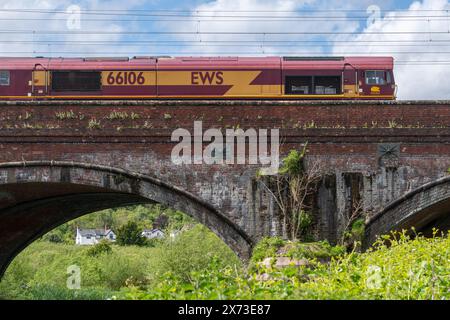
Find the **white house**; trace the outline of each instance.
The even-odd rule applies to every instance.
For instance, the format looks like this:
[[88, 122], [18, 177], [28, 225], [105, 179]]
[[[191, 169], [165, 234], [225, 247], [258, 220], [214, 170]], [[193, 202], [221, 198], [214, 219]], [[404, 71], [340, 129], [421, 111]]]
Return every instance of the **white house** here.
[[76, 245], [94, 245], [98, 243], [102, 240], [105, 239], [109, 241], [114, 242], [116, 241], [116, 235], [112, 230], [108, 229], [81, 229], [77, 228], [76, 243]]
[[164, 232], [159, 229], [144, 229], [141, 234], [141, 236], [146, 238], [149, 239], [156, 239], [154, 238], [161, 239], [165, 237], [165, 236]]

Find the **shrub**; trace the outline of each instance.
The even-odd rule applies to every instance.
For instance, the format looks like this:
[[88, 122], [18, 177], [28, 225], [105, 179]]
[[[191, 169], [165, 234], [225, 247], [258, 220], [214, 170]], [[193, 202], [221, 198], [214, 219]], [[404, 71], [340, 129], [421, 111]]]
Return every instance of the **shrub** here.
[[268, 237], [263, 239], [254, 247], [252, 258], [252, 262], [256, 263], [261, 261], [265, 258], [270, 257], [285, 256], [296, 259], [310, 259], [329, 260], [334, 257], [335, 257], [345, 254], [345, 248], [341, 246], [331, 246], [327, 241], [315, 242], [308, 242], [304, 243], [297, 240], [295, 241], [287, 241], [277, 237]]
[[71, 290], [63, 287], [40, 284], [30, 288], [28, 294], [28, 298], [34, 300], [104, 300], [111, 296], [112, 292], [103, 288], [94, 288], [75, 290]]
[[239, 265], [240, 262], [236, 255], [214, 234], [201, 225], [196, 225], [190, 230], [181, 233], [173, 240], [169, 239], [162, 245], [161, 255], [158, 266], [160, 275], [166, 272], [171, 273], [183, 282], [188, 282], [192, 272], [198, 272], [207, 270], [212, 260], [217, 260], [216, 263], [221, 266], [232, 265]]
[[306, 145], [305, 148], [300, 152], [296, 150], [291, 150], [286, 158], [283, 159], [281, 167], [279, 169], [279, 173], [283, 175], [287, 174], [295, 176], [301, 175], [304, 169], [303, 166], [303, 159], [306, 151]]
[[147, 280], [146, 275], [147, 271], [141, 259], [124, 255], [112, 254], [114, 255], [109, 255], [100, 257], [100, 264], [101, 266], [99, 271], [100, 275], [100, 282], [104, 284], [108, 288], [115, 290], [119, 290], [120, 288], [132, 285], [136, 285], [137, 286], [145, 284]]
[[146, 244], [146, 238], [142, 237], [142, 233], [143, 229], [139, 227], [137, 223], [133, 221], [129, 221], [129, 222], [118, 229], [117, 234], [117, 238], [116, 240], [118, 244], [123, 246], [128, 245], [133, 245], [142, 246]]
[[285, 244], [285, 242], [282, 238], [278, 237], [266, 237], [262, 239], [261, 239], [258, 243], [253, 250], [252, 261], [255, 262], [261, 261], [265, 258], [268, 257], [272, 257], [276, 256], [277, 251]]
[[112, 248], [110, 244], [107, 240], [102, 240], [97, 244], [89, 248], [86, 253], [90, 256], [93, 257], [94, 257], [98, 256], [102, 254], [109, 254], [112, 252]]
[[52, 234], [48, 234], [48, 237], [46, 238], [49, 242], [56, 243], [62, 243], [63, 241], [62, 237], [59, 235], [54, 233]]
[[327, 241], [323, 241], [319, 242], [315, 242], [307, 243], [296, 242], [292, 243], [290, 248], [287, 252], [287, 255], [293, 258], [300, 259], [304, 258], [312, 260], [317, 259], [323, 261], [328, 261], [334, 258], [345, 254], [346, 250], [344, 246], [334, 246], [330, 245]]

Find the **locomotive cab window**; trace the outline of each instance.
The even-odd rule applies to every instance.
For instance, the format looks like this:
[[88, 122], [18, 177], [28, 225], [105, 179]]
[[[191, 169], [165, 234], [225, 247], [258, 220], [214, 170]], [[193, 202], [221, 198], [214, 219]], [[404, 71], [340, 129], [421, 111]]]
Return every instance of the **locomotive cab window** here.
[[0, 71], [0, 86], [9, 86], [10, 84], [10, 72], [8, 71]]
[[86, 92], [87, 91], [101, 91], [101, 73], [96, 71], [53, 71], [52, 74], [52, 90], [57, 92], [68, 91]]
[[391, 82], [391, 77], [390, 72], [385, 71], [381, 70], [378, 70], [374, 71], [367, 71], [365, 72], [366, 84], [369, 85], [383, 85], [390, 84]]

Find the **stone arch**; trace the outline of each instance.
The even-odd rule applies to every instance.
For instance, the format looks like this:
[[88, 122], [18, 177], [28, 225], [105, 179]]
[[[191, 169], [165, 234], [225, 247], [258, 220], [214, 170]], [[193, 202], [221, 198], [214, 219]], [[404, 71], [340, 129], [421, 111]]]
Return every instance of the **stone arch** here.
[[210, 229], [217, 235], [242, 259], [248, 259], [253, 245], [251, 238], [237, 225], [211, 205], [200, 198], [175, 186], [170, 185], [153, 177], [116, 168], [99, 165], [59, 161], [35, 161], [31, 162], [0, 163], [0, 278], [13, 258], [35, 240], [56, 227], [64, 223], [86, 214], [100, 210], [114, 207], [148, 203], [159, 203], [181, 211], [189, 215]]
[[365, 249], [372, 244], [378, 235], [386, 234], [395, 230], [409, 229], [413, 227], [419, 232], [429, 234], [432, 228], [436, 227], [443, 231], [449, 229], [450, 225], [450, 175], [426, 184], [402, 196], [389, 204], [382, 210], [372, 217], [366, 224], [366, 230], [364, 242]]

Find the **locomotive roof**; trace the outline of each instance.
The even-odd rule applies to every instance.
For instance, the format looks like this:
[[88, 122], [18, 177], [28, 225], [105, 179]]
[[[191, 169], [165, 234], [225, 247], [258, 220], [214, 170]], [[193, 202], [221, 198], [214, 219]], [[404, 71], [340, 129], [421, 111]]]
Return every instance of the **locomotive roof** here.
[[144, 69], [156, 65], [156, 59], [149, 58], [145, 59], [135, 58], [137, 59], [119, 58], [46, 58], [42, 57], [32, 58], [2, 57], [0, 59], [0, 69], [24, 69], [28, 70], [36, 67], [48, 69], [62, 69], [93, 70], [110, 68], [112, 67], [116, 69], [124, 68], [125, 69], [132, 67], [133, 68], [140, 68]]
[[46, 58], [42, 57], [32, 58], [8, 57], [0, 57], [0, 70], [28, 70], [38, 67], [55, 70], [61, 69], [70, 70], [68, 69], [84, 70], [99, 70], [112, 68], [117, 69], [147, 69], [153, 67], [160, 66], [166, 68], [184, 68], [205, 67], [224, 68], [236, 66], [243, 67], [255, 68], [263, 66], [268, 67], [280, 67], [280, 65], [287, 69], [344, 69], [344, 67], [360, 69], [393, 69], [393, 57], [158, 57], [110, 58]]

